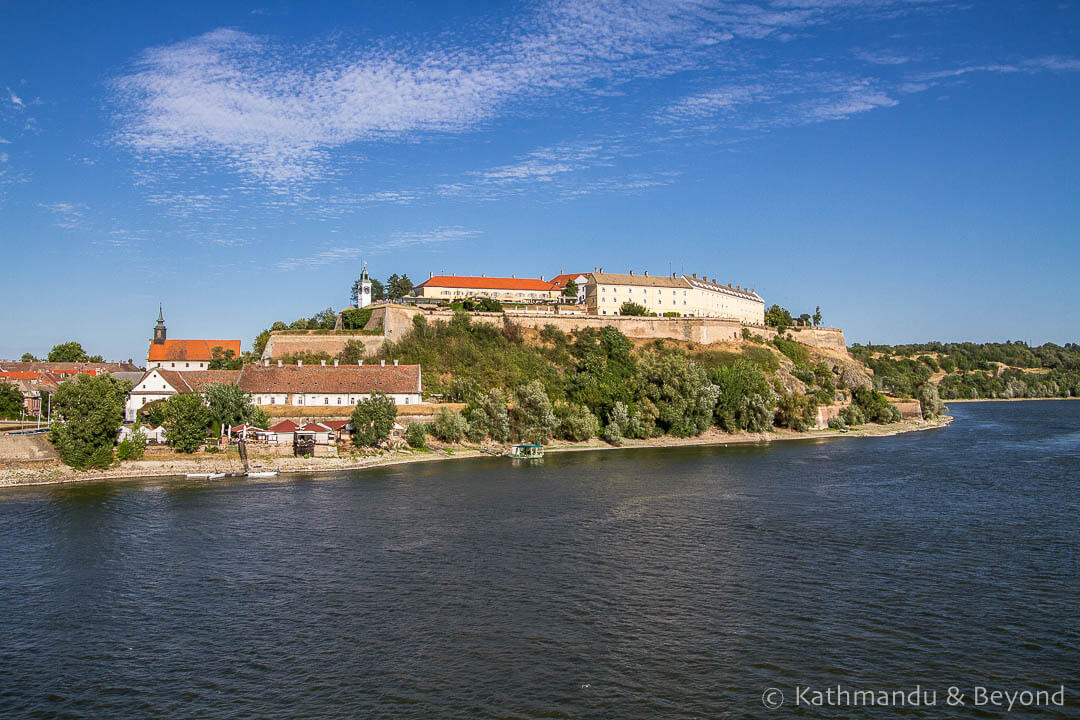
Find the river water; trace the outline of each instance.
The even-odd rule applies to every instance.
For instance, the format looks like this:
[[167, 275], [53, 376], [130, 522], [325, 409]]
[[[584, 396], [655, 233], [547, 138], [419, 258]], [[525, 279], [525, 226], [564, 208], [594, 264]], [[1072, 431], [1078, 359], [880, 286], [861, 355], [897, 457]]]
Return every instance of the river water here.
[[[1075, 717], [1080, 696], [1080, 402], [954, 404], [949, 428], [885, 438], [790, 442], [767, 446], [551, 454], [541, 466], [516, 466], [503, 459], [462, 460], [260, 482], [134, 481], [0, 491], [0, 717], [668, 718], [781, 717]], [[821, 708], [796, 704], [799, 688], [913, 689], [938, 691], [934, 707]], [[973, 706], [972, 688], [1054, 690], [1063, 685], [1066, 708]], [[767, 688], [782, 690], [787, 704], [770, 713], [761, 702]], [[964, 706], [945, 705], [950, 685], [967, 693]]]

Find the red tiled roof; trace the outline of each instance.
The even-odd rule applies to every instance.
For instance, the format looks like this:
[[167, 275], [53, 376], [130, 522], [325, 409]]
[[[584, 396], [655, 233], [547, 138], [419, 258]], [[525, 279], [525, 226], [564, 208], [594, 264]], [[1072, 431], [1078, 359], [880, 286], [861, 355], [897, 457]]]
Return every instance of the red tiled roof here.
[[302, 431], [313, 432], [326, 432], [331, 429], [323, 423], [312, 422], [307, 424], [300, 428]]
[[347, 420], [330, 420], [320, 423], [336, 431], [344, 429], [350, 422]]
[[270, 427], [269, 430], [278, 433], [290, 433], [296, 431], [299, 427], [297, 424], [290, 420], [284, 420]]
[[416, 287], [440, 287], [470, 289], [521, 290], [548, 291], [555, 289], [551, 282], [539, 279], [462, 276], [447, 276], [441, 275], [432, 277]]
[[[380, 366], [376, 365], [354, 366], [277, 366], [245, 365], [241, 371], [238, 384], [247, 393], [343, 393], [366, 394], [376, 392], [392, 394], [419, 393], [421, 374], [420, 365]], [[192, 376], [202, 373], [188, 373]]]
[[16, 362], [0, 361], [0, 370], [9, 371], [24, 371], [28, 372], [39, 371], [50, 372], [62, 374], [83, 373], [94, 375], [98, 373], [127, 372], [138, 372], [142, 369], [130, 363], [124, 362], [117, 363], [107, 362], [96, 363], [86, 362], [51, 362], [45, 361], [23, 362]]
[[216, 347], [221, 347], [223, 351], [232, 350], [235, 358], [241, 355], [240, 340], [199, 340], [167, 339], [162, 345], [151, 343], [147, 361], [189, 361], [208, 362], [213, 359], [212, 349]]
[[554, 288], [560, 290], [564, 289], [569, 280], [588, 275], [588, 273], [572, 273], [568, 274], [561, 274], [554, 277], [551, 282]]

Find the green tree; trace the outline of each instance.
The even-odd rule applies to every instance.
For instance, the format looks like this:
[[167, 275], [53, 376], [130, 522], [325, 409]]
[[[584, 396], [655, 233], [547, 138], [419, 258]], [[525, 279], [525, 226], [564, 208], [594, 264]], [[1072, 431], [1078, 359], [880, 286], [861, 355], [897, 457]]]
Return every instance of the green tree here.
[[4, 381], [0, 380], [0, 417], [15, 419], [19, 417], [24, 407], [23, 402], [23, 396], [17, 385]]
[[439, 439], [445, 442], [452, 443], [460, 442], [465, 436], [469, 428], [467, 420], [459, 413], [447, 408], [440, 408], [435, 415], [432, 425], [432, 433]]
[[270, 330], [262, 330], [256, 337], [253, 343], [253, 347], [252, 354], [257, 358], [261, 357], [270, 338]]
[[[234, 426], [243, 423], [250, 423], [259, 427], [265, 427], [266, 417], [265, 413], [253, 404], [251, 395], [241, 389], [238, 385], [231, 383], [213, 383], [206, 386], [203, 394], [212, 424], [217, 428]], [[260, 420], [265, 424], [260, 424]]]
[[138, 410], [139, 417], [143, 418], [150, 427], [159, 427], [164, 424], [165, 416], [165, 408], [166, 400], [156, 400], [145, 405]]
[[901, 417], [899, 410], [881, 393], [875, 390], [860, 387], [853, 390], [853, 405], [857, 406], [865, 417], [865, 421], [881, 424], [886, 424], [899, 421]]
[[383, 393], [376, 393], [369, 398], [359, 402], [354, 409], [351, 420], [354, 444], [359, 447], [374, 447], [386, 441], [392, 432], [397, 413], [397, 407], [393, 400]]
[[214, 346], [211, 350], [212, 358], [208, 365], [208, 370], [239, 370], [242, 366], [242, 360], [235, 355], [235, 351], [218, 346]]
[[338, 361], [342, 364], [347, 365], [356, 365], [364, 358], [365, 352], [365, 346], [361, 341], [354, 339], [349, 339], [337, 357]]
[[397, 300], [410, 294], [413, 289], [413, 284], [406, 274], [399, 276], [395, 273], [390, 276], [387, 281], [385, 290], [388, 297], [393, 300]]
[[558, 420], [557, 434], [564, 439], [580, 442], [599, 435], [600, 431], [599, 423], [595, 415], [585, 406], [573, 403], [557, 405], [554, 412]]
[[578, 296], [579, 287], [575, 281], [571, 279], [567, 283], [562, 293], [563, 297], [576, 300]]
[[48, 357], [48, 362], [87, 362], [91, 360], [79, 342], [71, 341], [54, 346], [49, 352]]
[[816, 306], [816, 310], [812, 317], [813, 325], [816, 327], [821, 325], [822, 321], [822, 315], [820, 306]]
[[623, 402], [620, 401], [615, 403], [611, 411], [608, 415], [608, 421], [603, 430], [602, 435], [603, 439], [613, 445], [622, 445], [622, 440], [626, 435], [626, 430], [630, 423], [630, 414], [628, 408]]
[[485, 297], [480, 299], [476, 304], [476, 310], [482, 312], [503, 312], [503, 306], [499, 301], [492, 298]]
[[775, 304], [766, 311], [765, 318], [765, 325], [776, 328], [778, 333], [783, 334], [789, 327], [793, 326], [794, 322], [790, 312], [781, 306]]
[[19, 362], [36, 362], [39, 360], [32, 354], [28, 352], [22, 355]]
[[932, 383], [928, 382], [920, 386], [918, 394], [922, 413], [924, 419], [929, 420], [937, 418], [941, 416], [945, 413], [946, 409], [944, 404], [941, 400], [937, 386]]
[[164, 424], [168, 442], [177, 452], [190, 453], [196, 452], [206, 439], [211, 421], [210, 411], [199, 393], [186, 393], [171, 396], [164, 404]]
[[142, 459], [144, 455], [147, 442], [147, 436], [137, 427], [118, 444], [116, 449], [117, 455], [117, 459], [121, 461]]
[[427, 445], [427, 427], [425, 423], [419, 422], [412, 422], [406, 427], [405, 438], [407, 443], [411, 448], [418, 449], [424, 449]]
[[468, 434], [470, 439], [476, 442], [489, 438], [497, 442], [507, 442], [510, 435], [510, 426], [506, 394], [500, 388], [494, 388], [486, 393], [474, 395], [474, 399], [468, 404], [463, 413], [468, 422]]
[[626, 300], [620, 307], [619, 315], [628, 316], [646, 316], [648, 313], [647, 309], [644, 305]]
[[108, 467], [113, 461], [112, 451], [123, 417], [124, 402], [132, 386], [109, 375], [92, 376], [81, 373], [74, 379], [61, 384], [52, 401], [54, 416], [59, 417], [50, 427], [50, 437], [64, 463], [79, 469]]
[[775, 419], [776, 425], [801, 432], [811, 429], [816, 424], [817, 403], [813, 397], [793, 392], [788, 392], [780, 388]]
[[776, 398], [764, 374], [756, 364], [746, 359], [738, 359], [731, 365], [714, 369], [710, 373], [710, 379], [717, 388], [718, 397], [714, 413], [717, 422], [726, 432], [764, 432], [771, 429]]
[[638, 397], [647, 400], [656, 408], [656, 426], [667, 433], [679, 437], [688, 437], [698, 435], [711, 426], [719, 390], [711, 384], [705, 370], [699, 365], [691, 361], [681, 352], [668, 352], [648, 351], [639, 362]]
[[553, 412], [550, 400], [541, 381], [534, 380], [518, 388], [515, 394], [515, 404], [511, 414], [511, 426], [515, 437], [526, 442], [542, 443], [550, 437], [558, 426], [558, 421]]
[[354, 309], [343, 310], [341, 314], [342, 320], [342, 325], [344, 329], [363, 329], [370, 319], [373, 313], [371, 308]]

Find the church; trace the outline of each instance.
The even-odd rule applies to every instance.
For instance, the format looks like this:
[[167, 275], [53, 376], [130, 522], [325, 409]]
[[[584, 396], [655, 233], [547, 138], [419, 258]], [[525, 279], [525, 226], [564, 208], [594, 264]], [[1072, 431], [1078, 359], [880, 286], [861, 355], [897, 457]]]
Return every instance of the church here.
[[211, 361], [215, 359], [215, 350], [219, 358], [239, 358], [241, 353], [241, 340], [168, 339], [163, 317], [163, 310], [159, 305], [159, 314], [148, 353], [146, 370], [159, 369], [190, 371], [204, 371], [209, 369]]

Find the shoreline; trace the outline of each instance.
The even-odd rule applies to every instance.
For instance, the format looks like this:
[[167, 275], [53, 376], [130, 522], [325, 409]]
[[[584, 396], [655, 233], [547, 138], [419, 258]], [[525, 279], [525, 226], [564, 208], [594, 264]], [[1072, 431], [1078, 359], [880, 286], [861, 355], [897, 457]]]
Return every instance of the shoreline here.
[[1046, 397], [1044, 398], [975, 398], [953, 399], [942, 399], [942, 402], [946, 405], [953, 403], [999, 402], [1016, 402], [1039, 401], [1071, 401], [1080, 400], [1080, 397]]
[[[613, 446], [599, 440], [576, 443], [563, 442], [545, 447], [545, 454], [554, 453], [654, 448], [658, 449], [695, 446], [761, 445], [787, 441], [874, 437], [885, 437], [946, 427], [954, 420], [950, 415], [933, 421], [907, 421], [890, 425], [869, 424], [844, 432], [824, 429], [799, 433], [794, 431], [778, 429], [768, 433], [725, 433], [715, 427], [694, 438], [661, 437], [644, 440], [624, 440], [623, 445]], [[76, 471], [60, 464], [38, 469], [28, 467], [0, 469], [0, 489], [88, 483], [92, 482], [176, 478], [182, 478], [187, 473], [236, 470], [236, 458], [200, 456], [180, 459], [131, 461], [126, 465], [107, 471]], [[474, 447], [454, 447], [449, 450], [441, 447], [423, 451], [393, 451], [360, 459], [351, 457], [313, 458], [276, 457], [279, 476], [353, 471], [407, 464], [493, 456]], [[262, 462], [274, 462], [261, 457]]]

